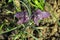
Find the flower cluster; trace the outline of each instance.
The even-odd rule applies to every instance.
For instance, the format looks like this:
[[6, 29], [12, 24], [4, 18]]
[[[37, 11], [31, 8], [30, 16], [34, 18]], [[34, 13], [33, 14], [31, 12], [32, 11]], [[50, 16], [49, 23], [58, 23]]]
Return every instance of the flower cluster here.
[[[32, 15], [33, 15], [32, 18], [35, 24], [38, 25], [39, 25], [39, 22], [37, 21], [44, 19], [44, 18], [48, 18], [50, 15], [48, 12], [42, 11], [38, 9], [37, 11], [36, 9], [35, 13], [34, 11]], [[28, 12], [26, 11], [22, 11], [24, 12], [19, 12], [16, 14], [15, 15], [15, 16], [18, 20], [17, 24], [20, 24], [28, 22], [29, 20]]]

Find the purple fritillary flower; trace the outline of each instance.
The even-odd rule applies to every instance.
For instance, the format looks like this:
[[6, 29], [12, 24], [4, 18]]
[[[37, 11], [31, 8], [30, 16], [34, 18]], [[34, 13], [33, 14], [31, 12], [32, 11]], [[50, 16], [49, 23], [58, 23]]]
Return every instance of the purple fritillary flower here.
[[35, 24], [38, 25], [39, 25], [39, 22], [37, 21], [42, 20], [45, 18], [48, 18], [50, 15], [48, 12], [42, 11], [38, 9], [39, 10], [35, 10], [37, 11], [33, 13], [34, 15], [33, 14], [34, 18], [33, 19]]
[[15, 17], [18, 19], [17, 24], [21, 24], [25, 23], [29, 21], [29, 19], [27, 11], [25, 11], [15, 14]]

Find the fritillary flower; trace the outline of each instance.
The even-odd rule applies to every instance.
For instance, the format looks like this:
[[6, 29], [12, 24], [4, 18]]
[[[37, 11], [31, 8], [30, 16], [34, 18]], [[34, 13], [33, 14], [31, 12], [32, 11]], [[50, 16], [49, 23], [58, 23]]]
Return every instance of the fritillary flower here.
[[48, 18], [50, 15], [48, 12], [42, 11], [38, 9], [38, 11], [37, 9], [34, 13], [33, 11], [34, 16], [33, 14], [34, 19], [33, 17], [33, 19], [35, 24], [38, 25], [39, 25], [39, 22], [37, 21], [44, 19], [44, 18]]

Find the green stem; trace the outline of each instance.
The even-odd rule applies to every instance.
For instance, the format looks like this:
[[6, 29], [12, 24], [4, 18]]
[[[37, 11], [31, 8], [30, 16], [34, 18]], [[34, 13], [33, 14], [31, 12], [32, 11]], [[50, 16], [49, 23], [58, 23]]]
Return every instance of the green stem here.
[[1, 32], [0, 35], [11, 31], [15, 30], [20, 28], [21, 26], [13, 28], [12, 29], [4, 32]]

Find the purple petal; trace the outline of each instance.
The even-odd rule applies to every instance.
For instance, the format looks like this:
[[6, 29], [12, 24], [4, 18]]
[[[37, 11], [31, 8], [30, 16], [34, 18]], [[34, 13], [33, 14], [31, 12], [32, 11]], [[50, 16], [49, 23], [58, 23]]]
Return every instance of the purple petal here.
[[50, 15], [48, 12], [42, 12], [43, 18], [48, 18]]
[[43, 15], [41, 14], [36, 15], [38, 16], [39, 20], [42, 20], [43, 19]]
[[15, 17], [18, 19], [22, 18], [23, 16], [24, 18], [24, 12], [19, 12], [15, 14]]
[[23, 23], [23, 19], [21, 19], [17, 21], [17, 24], [22, 24]]
[[29, 21], [29, 17], [26, 15], [24, 18], [24, 22], [28, 22]]
[[14, 15], [15, 17], [19, 19], [20, 18], [25, 17], [25, 15], [28, 15], [27, 11], [21, 11], [23, 12], [19, 12]]
[[39, 14], [42, 12], [42, 11], [38, 9], [37, 11], [36, 9], [36, 13]]
[[21, 24], [25, 23], [29, 21], [29, 20], [28, 16], [27, 18], [23, 18], [18, 20], [17, 24]]
[[34, 23], [37, 25], [39, 25], [38, 20], [35, 16], [34, 18]]

